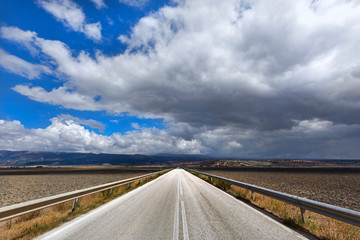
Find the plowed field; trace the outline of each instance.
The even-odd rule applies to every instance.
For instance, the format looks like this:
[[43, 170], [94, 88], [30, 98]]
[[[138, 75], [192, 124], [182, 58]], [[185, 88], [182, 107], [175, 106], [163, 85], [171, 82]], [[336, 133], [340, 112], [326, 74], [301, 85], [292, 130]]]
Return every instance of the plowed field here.
[[150, 169], [148, 170], [144, 169], [140, 170], [130, 169], [114, 169], [108, 168], [110, 169], [0, 169], [0, 207], [53, 195], [67, 192], [116, 181], [146, 174], [155, 171]]
[[360, 170], [354, 169], [276, 169], [240, 169], [234, 170], [210, 170], [198, 169], [201, 171], [255, 185], [295, 195], [306, 198], [331, 204], [356, 210], [360, 210]]

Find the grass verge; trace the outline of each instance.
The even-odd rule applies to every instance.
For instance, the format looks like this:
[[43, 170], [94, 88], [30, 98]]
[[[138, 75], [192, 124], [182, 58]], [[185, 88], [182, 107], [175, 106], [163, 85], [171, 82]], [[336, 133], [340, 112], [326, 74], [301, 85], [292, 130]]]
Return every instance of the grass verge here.
[[107, 190], [82, 197], [77, 203], [76, 210], [72, 212], [73, 200], [58, 204], [54, 206], [31, 212], [15, 218], [0, 222], [0, 239], [13, 240], [25, 240], [32, 239], [58, 226], [92, 210], [148, 182], [155, 179], [166, 172], [149, 177], [143, 178], [140, 180], [134, 181], [129, 184], [120, 185], [119, 187], [113, 188], [113, 191]]
[[251, 191], [234, 185], [229, 184], [229, 183], [190, 171], [191, 173], [200, 178], [229, 193], [241, 200], [254, 205], [282, 219], [284, 223], [300, 230], [311, 233], [321, 239], [332, 240], [356, 240], [360, 239], [360, 228], [350, 224], [322, 215], [308, 211], [305, 212], [305, 221], [303, 221], [299, 207], [256, 193], [251, 193]]

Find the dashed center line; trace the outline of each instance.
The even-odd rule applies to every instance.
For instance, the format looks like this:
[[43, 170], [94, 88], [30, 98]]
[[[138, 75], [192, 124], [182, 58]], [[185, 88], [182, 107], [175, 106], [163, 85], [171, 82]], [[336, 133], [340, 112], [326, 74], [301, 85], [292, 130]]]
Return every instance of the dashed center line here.
[[173, 236], [173, 240], [178, 240], [179, 232], [179, 181], [179, 176], [178, 174], [177, 181], [177, 192], [175, 209], [174, 220]]
[[186, 217], [185, 210], [184, 201], [181, 201], [182, 214], [183, 230], [183, 239], [185, 240], [189, 240], [188, 230]]
[[183, 195], [182, 186], [181, 180], [179, 181], [180, 183], [180, 195]]
[[[174, 225], [173, 236], [173, 240], [178, 240], [179, 238], [179, 221], [180, 223], [179, 215], [180, 195], [182, 196], [183, 194], [182, 184], [180, 175], [178, 175], [177, 182], [176, 201], [174, 219]], [[183, 239], [185, 240], [189, 240], [189, 238], [187, 222], [185, 210], [185, 206], [184, 201], [181, 201], [181, 209], [182, 221], [183, 235]]]

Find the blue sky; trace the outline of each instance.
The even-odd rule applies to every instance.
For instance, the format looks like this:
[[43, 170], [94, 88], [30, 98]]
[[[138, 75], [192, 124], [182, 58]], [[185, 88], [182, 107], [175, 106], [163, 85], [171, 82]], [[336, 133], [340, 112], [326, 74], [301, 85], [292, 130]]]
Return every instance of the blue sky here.
[[[36, 2], [23, 0], [24, 1], [2, 1], [0, 9], [0, 21], [1, 26], [16, 26], [21, 29], [34, 31], [43, 38], [50, 39], [55, 39], [66, 43], [72, 50], [75, 55], [80, 51], [85, 50], [91, 55], [95, 55], [95, 51], [100, 51], [104, 54], [111, 56], [124, 52], [127, 47], [116, 38], [121, 34], [127, 34], [140, 18], [152, 12], [157, 10], [168, 2], [164, 1], [145, 2], [139, 6], [132, 6], [114, 1], [107, 1], [106, 6], [101, 9], [97, 9], [95, 4], [90, 1], [82, 1], [78, 2], [78, 7], [82, 9], [86, 16], [86, 19], [90, 22], [100, 22], [102, 27], [101, 29], [102, 39], [99, 41], [95, 41], [86, 37], [83, 33], [74, 31], [70, 28], [65, 26], [54, 17], [42, 9]], [[42, 75], [41, 79], [37, 79], [29, 81], [26, 77], [15, 75], [5, 69], [1, 69], [1, 94], [0, 98], [1, 102], [0, 119], [9, 120], [19, 120], [27, 128], [46, 128], [50, 123], [49, 119], [61, 114], [67, 114], [84, 119], [93, 119], [102, 123], [106, 126], [103, 132], [85, 125], [83, 126], [95, 132], [110, 135], [115, 132], [124, 133], [128, 131], [133, 130], [132, 123], [137, 123], [142, 126], [149, 127], [154, 127], [162, 129], [167, 127], [161, 118], [157, 119], [149, 119], [139, 118], [128, 113], [120, 115], [108, 114], [104, 111], [95, 112], [89, 111], [78, 111], [33, 101], [11, 90], [11, 88], [17, 84], [24, 83], [38, 85], [45, 89], [50, 90], [61, 85], [63, 82], [54, 76]], [[8, 52], [31, 63], [37, 63], [42, 58], [38, 56], [33, 56], [23, 47], [15, 44], [5, 39], [0, 39], [1, 47]]]
[[144, 154], [168, 153], [201, 154], [249, 158], [360, 158], [360, 96], [358, 92], [360, 85], [360, 46], [358, 42], [360, 35], [360, 3], [356, 1], [299, 1], [277, 0], [270, 2], [266, 0], [251, 1], [183, 0], [158, 1], [144, 0], [41, 0], [27, 1], [0, 1], [0, 150], [20, 150]]

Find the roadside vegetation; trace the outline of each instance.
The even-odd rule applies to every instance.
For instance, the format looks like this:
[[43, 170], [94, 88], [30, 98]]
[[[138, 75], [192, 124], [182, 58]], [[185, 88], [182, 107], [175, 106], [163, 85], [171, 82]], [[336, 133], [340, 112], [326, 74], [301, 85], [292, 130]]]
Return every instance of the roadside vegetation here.
[[311, 233], [321, 239], [332, 240], [356, 240], [360, 239], [360, 228], [353, 225], [349, 224], [306, 210], [304, 221], [301, 215], [300, 208], [290, 204], [265, 196], [257, 193], [253, 193], [249, 190], [230, 184], [226, 182], [193, 172], [190, 171], [191, 173], [238, 198], [243, 201], [261, 208], [266, 211], [282, 219], [283, 223], [303, 231]]
[[46, 208], [22, 215], [21, 216], [0, 222], [0, 239], [13, 240], [25, 240], [32, 239], [58, 226], [92, 210], [136, 188], [154, 179], [165, 173], [159, 173], [159, 174], [149, 177], [142, 178], [141, 180], [137, 180], [129, 184], [127, 183], [118, 187], [82, 197], [76, 203], [76, 207], [74, 211], [72, 211], [73, 205], [73, 200], [65, 202]]

